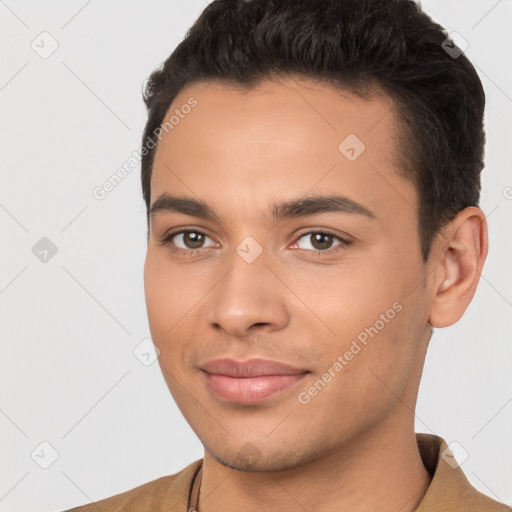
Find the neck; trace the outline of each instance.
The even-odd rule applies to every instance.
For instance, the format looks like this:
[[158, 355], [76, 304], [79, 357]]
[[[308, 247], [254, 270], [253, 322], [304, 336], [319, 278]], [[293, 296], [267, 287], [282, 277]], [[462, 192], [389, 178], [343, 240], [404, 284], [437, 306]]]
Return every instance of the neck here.
[[249, 512], [264, 510], [271, 512], [314, 510], [320, 512], [347, 510], [354, 512], [367, 512], [387, 510], [396, 510], [402, 512], [414, 512], [430, 485], [431, 477], [424, 466], [417, 446], [412, 417], [406, 428], [399, 428], [395, 420], [389, 417], [386, 425], [381, 424], [343, 445], [340, 449], [299, 468], [269, 473], [236, 471], [221, 465], [207, 451], [204, 458], [199, 512], [211, 512], [221, 510], [228, 512], [243, 510]]

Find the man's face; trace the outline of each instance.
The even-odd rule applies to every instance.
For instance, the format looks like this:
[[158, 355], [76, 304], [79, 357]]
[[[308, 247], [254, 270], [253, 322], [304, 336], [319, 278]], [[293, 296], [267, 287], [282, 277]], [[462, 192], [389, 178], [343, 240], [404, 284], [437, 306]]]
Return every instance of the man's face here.
[[[179, 109], [179, 120], [157, 145], [151, 184], [152, 205], [165, 194], [206, 203], [216, 216], [206, 218], [199, 209], [159, 208], [151, 217], [150, 236], [145, 267], [146, 300], [152, 339], [160, 351], [159, 363], [171, 393], [185, 417], [211, 456], [229, 466], [244, 470], [272, 470], [296, 467], [347, 447], [351, 441], [378, 428], [411, 428], [418, 385], [429, 335], [429, 264], [422, 263], [417, 221], [418, 196], [413, 185], [400, 177], [392, 161], [396, 154], [394, 114], [391, 101], [382, 95], [367, 101], [316, 82], [287, 79], [244, 92], [219, 84], [196, 83], [181, 91], [168, 112], [165, 121]], [[340, 211], [316, 211], [314, 202], [302, 204], [303, 208], [273, 209], [275, 205], [320, 197], [341, 196], [362, 206], [333, 200]], [[210, 365], [210, 361], [227, 358], [238, 363], [257, 358], [285, 363], [296, 369], [294, 376], [280, 369]], [[183, 108], [192, 96], [198, 103], [193, 109]]]

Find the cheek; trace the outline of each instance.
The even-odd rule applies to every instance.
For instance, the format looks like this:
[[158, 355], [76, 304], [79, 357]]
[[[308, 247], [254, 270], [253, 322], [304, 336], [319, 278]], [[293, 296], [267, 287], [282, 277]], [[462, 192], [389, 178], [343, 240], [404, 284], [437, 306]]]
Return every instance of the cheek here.
[[[400, 301], [401, 279], [400, 275], [396, 276], [391, 268], [366, 259], [353, 257], [345, 259], [342, 265], [321, 267], [312, 271], [295, 273], [295, 278], [290, 281], [293, 285], [293, 291], [309, 310], [309, 314], [304, 315], [303, 320], [322, 326], [335, 338], [342, 340], [356, 335], [379, 320], [380, 315], [390, 309], [396, 301]], [[390, 317], [395, 312], [391, 310]]]
[[350, 394], [373, 393], [376, 387], [383, 387], [371, 370], [388, 380], [400, 379], [414, 354], [414, 333], [408, 331], [410, 316], [414, 314], [411, 296], [407, 297], [404, 274], [399, 272], [395, 261], [385, 266], [384, 261], [358, 261], [354, 258], [343, 266], [326, 268], [316, 272], [314, 278], [310, 277], [298, 281], [294, 290], [299, 298], [303, 298], [309, 311], [296, 312], [303, 318], [298, 320], [315, 341], [316, 348], [322, 355], [322, 364], [317, 371], [329, 370], [341, 357], [343, 368], [338, 374], [342, 378], [334, 379]]
[[[382, 417], [396, 404], [400, 397], [404, 398], [413, 383], [416, 361], [418, 357], [420, 329], [415, 321], [416, 310], [410, 298], [389, 305], [386, 297], [382, 302], [382, 307], [365, 311], [355, 320], [350, 316], [352, 311], [357, 314], [356, 308], [339, 315], [338, 326], [339, 336], [337, 346], [329, 346], [330, 355], [327, 366], [331, 366], [341, 355], [342, 369], [332, 380], [333, 384], [321, 398], [326, 408], [332, 403], [337, 403], [341, 407], [336, 412], [340, 419], [346, 420], [347, 410], [365, 421]], [[342, 331], [346, 327], [346, 336]]]
[[159, 270], [154, 258], [148, 252], [144, 269], [144, 285], [146, 305], [151, 330], [161, 331], [160, 324], [167, 316], [168, 310], [173, 310], [169, 303], [169, 296], [167, 288], [165, 285], [165, 274]]
[[162, 263], [161, 258], [153, 254], [148, 249], [144, 270], [144, 285], [146, 305], [149, 324], [153, 340], [159, 347], [162, 350], [168, 339], [170, 339], [176, 330], [176, 325], [180, 317], [183, 317], [186, 311], [183, 305], [184, 301], [179, 298], [184, 296], [180, 290], [180, 284], [174, 280], [166, 265]]
[[147, 313], [150, 330], [153, 342], [160, 350], [159, 362], [173, 375], [178, 376], [187, 367], [186, 362], [187, 345], [197, 336], [197, 331], [200, 327], [196, 319], [201, 313], [204, 301], [200, 302], [208, 290], [208, 285], [204, 279], [198, 279], [196, 275], [171, 267], [163, 255], [149, 250], [146, 259], [144, 270], [144, 284]]

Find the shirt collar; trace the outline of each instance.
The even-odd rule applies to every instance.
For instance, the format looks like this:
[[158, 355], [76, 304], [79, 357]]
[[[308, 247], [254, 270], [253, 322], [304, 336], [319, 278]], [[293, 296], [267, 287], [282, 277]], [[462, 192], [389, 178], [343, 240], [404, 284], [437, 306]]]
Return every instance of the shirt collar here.
[[436, 435], [421, 433], [417, 433], [416, 438], [420, 454], [425, 467], [432, 477], [430, 485], [415, 512], [450, 512], [467, 510], [487, 512], [500, 511], [507, 512], [511, 510], [508, 506], [504, 505], [477, 491], [469, 482], [450, 448], [444, 439]]

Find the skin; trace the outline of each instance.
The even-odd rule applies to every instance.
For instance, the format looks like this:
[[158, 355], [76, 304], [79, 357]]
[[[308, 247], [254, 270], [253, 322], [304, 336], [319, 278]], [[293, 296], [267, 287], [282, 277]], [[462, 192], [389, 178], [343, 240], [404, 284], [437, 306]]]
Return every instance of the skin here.
[[[458, 321], [472, 300], [487, 252], [487, 228], [484, 213], [474, 206], [464, 210], [438, 234], [427, 264], [422, 261], [417, 221], [418, 197], [414, 186], [396, 171], [396, 119], [391, 100], [377, 90], [368, 101], [318, 82], [290, 77], [246, 91], [217, 83], [195, 83], [182, 90], [169, 109], [170, 114], [194, 96], [199, 105], [158, 143], [151, 184], [152, 205], [164, 192], [205, 201], [219, 217], [219, 221], [163, 210], [152, 215], [144, 278], [148, 316], [153, 341], [160, 351], [159, 363], [173, 398], [205, 448], [199, 511], [350, 511], [415, 510], [432, 480], [424, 467], [415, 440], [414, 413], [420, 380], [432, 327], [445, 327]], [[218, 357], [275, 359], [310, 371], [299, 384], [256, 405], [227, 404], [208, 391], [200, 365]], [[375, 218], [344, 212], [331, 212], [276, 221], [269, 215], [271, 204], [320, 194], [343, 194], [374, 212]], [[365, 329], [374, 325], [397, 302], [403, 308], [396, 314], [306, 405], [298, 402], [299, 393], [310, 388]], [[349, 161], [337, 147], [350, 134], [356, 134], [367, 148], [355, 161]], [[235, 249], [250, 235], [264, 251], [250, 264]], [[201, 247], [181, 234], [161, 245], [164, 235], [189, 229], [207, 234]], [[334, 234], [353, 242], [346, 247], [335, 237], [319, 248], [309, 230]]]

